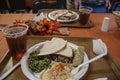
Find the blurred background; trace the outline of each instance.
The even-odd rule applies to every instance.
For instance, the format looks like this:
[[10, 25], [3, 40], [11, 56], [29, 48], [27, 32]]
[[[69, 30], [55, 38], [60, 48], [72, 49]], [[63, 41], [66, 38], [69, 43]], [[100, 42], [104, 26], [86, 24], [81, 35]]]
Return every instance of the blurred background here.
[[[66, 9], [66, 4], [67, 0], [0, 0], [0, 12], [1, 14], [10, 13], [38, 13], [36, 12], [40, 9], [47, 9], [45, 8], [51, 9], [49, 8], [54, 9]], [[100, 10], [102, 11], [98, 13], [111, 13], [113, 11], [120, 11], [120, 0], [110, 0], [111, 6], [111, 7], [109, 10], [105, 11]], [[97, 8], [99, 6], [93, 6]], [[87, 5], [89, 4], [91, 3], [87, 3]], [[96, 3], [94, 4], [98, 4], [100, 3]], [[84, 4], [86, 4], [85, 1]]]

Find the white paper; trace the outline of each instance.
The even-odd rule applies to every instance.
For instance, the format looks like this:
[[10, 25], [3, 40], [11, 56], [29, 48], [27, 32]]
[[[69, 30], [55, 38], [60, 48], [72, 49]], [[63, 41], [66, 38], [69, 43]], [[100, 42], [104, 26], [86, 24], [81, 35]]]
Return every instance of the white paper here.
[[101, 39], [96, 39], [98, 40], [93, 40], [93, 52], [95, 52], [97, 54], [101, 54], [105, 52], [104, 49], [103, 43]]
[[101, 31], [106, 32], [108, 32], [109, 28], [109, 26], [110, 18], [108, 17], [104, 17], [103, 23], [102, 24]]

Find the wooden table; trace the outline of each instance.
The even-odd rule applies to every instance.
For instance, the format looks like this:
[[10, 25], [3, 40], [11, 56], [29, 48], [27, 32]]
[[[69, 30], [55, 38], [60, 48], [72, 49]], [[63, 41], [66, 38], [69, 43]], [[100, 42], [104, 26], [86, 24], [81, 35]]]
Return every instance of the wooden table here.
[[[110, 54], [112, 58], [115, 62], [116, 64], [120, 65], [120, 53], [119, 55], [120, 49], [119, 51], [120, 47], [120, 31], [117, 26], [115, 22], [114, 17], [112, 14], [94, 14], [92, 13], [90, 17], [91, 21], [94, 23], [94, 27], [90, 28], [77, 28], [71, 27], [69, 28], [70, 32], [70, 35], [66, 37], [82, 37], [95, 38], [99, 38], [103, 40], [106, 44], [108, 49], [108, 51]], [[13, 23], [15, 20], [24, 20], [33, 19], [36, 14], [0, 14], [0, 24], [3, 24], [4, 25]], [[0, 30], [0, 61], [2, 61], [7, 53], [8, 49], [8, 47], [4, 36]], [[102, 23], [105, 16], [106, 18], [106, 16], [110, 18], [109, 32], [102, 32], [101, 29]]]
[[[91, 14], [90, 18], [93, 22], [94, 23], [94, 27], [90, 28], [69, 28], [70, 32], [70, 35], [68, 36], [81, 37], [88, 37], [99, 38], [103, 40], [106, 44], [108, 48], [108, 50], [111, 55], [115, 61], [116, 63], [120, 64], [120, 53], [119, 55], [120, 49], [119, 51], [120, 43], [120, 30], [118, 30], [118, 28], [115, 22], [114, 17], [112, 14]], [[0, 24], [10, 24], [14, 22], [15, 20], [19, 20], [20, 18], [20, 20], [33, 19], [36, 14], [0, 14]], [[4, 54], [8, 49], [5, 38], [4, 37], [1, 31], [0, 32], [0, 60], [1, 60]], [[110, 21], [109, 32], [102, 32], [101, 29], [102, 22], [104, 18], [105, 17], [107, 17], [105, 16], [110, 17]]]

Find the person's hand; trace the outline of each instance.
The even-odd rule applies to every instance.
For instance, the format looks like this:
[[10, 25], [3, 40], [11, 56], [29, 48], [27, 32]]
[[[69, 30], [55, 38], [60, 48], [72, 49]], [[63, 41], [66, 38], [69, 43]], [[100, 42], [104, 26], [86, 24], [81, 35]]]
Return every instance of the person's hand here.
[[105, 0], [106, 4], [106, 8], [107, 6], [109, 10], [111, 7], [111, 5], [110, 0]]
[[81, 0], [74, 0], [75, 5], [75, 9], [78, 9], [79, 6], [81, 6]]

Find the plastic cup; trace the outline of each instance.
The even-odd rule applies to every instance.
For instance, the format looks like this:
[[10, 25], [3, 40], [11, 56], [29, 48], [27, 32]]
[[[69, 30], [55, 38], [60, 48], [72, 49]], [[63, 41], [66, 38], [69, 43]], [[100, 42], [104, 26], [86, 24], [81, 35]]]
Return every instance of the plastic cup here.
[[92, 8], [87, 6], [80, 6], [79, 9], [79, 18], [80, 16], [79, 21], [81, 25], [86, 25], [88, 22], [90, 15], [92, 11]]
[[26, 51], [27, 49], [26, 50], [27, 37], [26, 39], [28, 27], [26, 24], [12, 24], [10, 25], [9, 25], [4, 28], [3, 29], [2, 31], [6, 38], [8, 44], [9, 50], [13, 58], [13, 59], [18, 60], [20, 60]]

